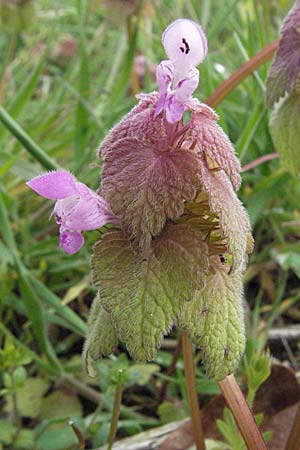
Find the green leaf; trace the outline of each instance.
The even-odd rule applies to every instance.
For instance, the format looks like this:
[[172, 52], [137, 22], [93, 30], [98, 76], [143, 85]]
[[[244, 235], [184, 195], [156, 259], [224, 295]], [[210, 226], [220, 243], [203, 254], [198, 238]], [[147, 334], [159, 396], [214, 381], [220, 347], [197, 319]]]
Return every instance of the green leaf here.
[[50, 429], [48, 429], [39, 436], [37, 440], [36, 445], [37, 450], [64, 450], [69, 449], [78, 448], [78, 440], [75, 434], [70, 426], [62, 426], [52, 425]]
[[284, 248], [278, 250], [274, 248], [271, 252], [272, 256], [277, 263], [285, 270], [291, 269], [300, 280], [300, 256], [299, 252], [285, 250]]
[[15, 426], [9, 422], [1, 419], [0, 422], [0, 443], [6, 444], [7, 445], [11, 443], [15, 434], [17, 431], [17, 430], [16, 426]]
[[21, 88], [11, 104], [9, 105], [8, 109], [10, 114], [15, 118], [18, 116], [30, 98], [37, 84], [46, 60], [47, 53], [46, 51], [41, 55], [40, 60], [33, 71], [28, 77], [24, 84]]
[[60, 169], [60, 166], [39, 147], [27, 133], [13, 118], [0, 104], [0, 120], [4, 125], [12, 134], [24, 147], [36, 160], [40, 162], [42, 166], [48, 170], [55, 170]]
[[188, 331], [193, 342], [201, 349], [202, 357], [207, 373], [208, 377], [217, 381], [234, 372], [243, 353], [245, 344], [244, 325], [242, 301], [243, 295], [243, 289], [241, 276], [239, 273], [232, 275], [222, 272], [218, 272], [207, 277], [206, 285], [203, 290], [197, 292], [192, 302], [186, 303], [178, 322], [180, 326]]
[[[18, 389], [16, 393], [17, 408], [21, 415], [25, 417], [31, 417], [33, 418], [39, 416], [42, 401], [42, 397], [48, 389], [48, 383], [43, 379], [35, 377], [36, 378], [28, 378], [25, 382], [22, 388]], [[5, 411], [10, 412], [13, 410], [13, 404], [11, 396], [9, 396], [5, 407]]]
[[207, 248], [201, 238], [201, 232], [189, 225], [170, 225], [161, 236], [154, 240], [148, 257], [134, 252], [130, 243], [121, 232], [111, 232], [105, 235], [103, 239], [95, 245], [92, 262], [94, 282], [100, 286], [100, 297], [103, 308], [112, 315], [114, 323], [120, 338], [126, 345], [133, 358], [140, 361], [150, 360], [154, 357], [157, 349], [160, 345], [164, 334], [168, 332], [180, 313], [184, 304], [183, 300], [191, 300], [194, 290], [202, 286], [203, 271], [207, 270]]
[[187, 417], [187, 413], [184, 406], [184, 403], [178, 401], [174, 403], [167, 401], [165, 401], [159, 405], [158, 409], [158, 413], [160, 417], [162, 424], [166, 424], [172, 422], [182, 420], [186, 417]]
[[131, 366], [130, 366], [128, 370], [128, 374], [130, 383], [131, 385], [136, 383], [141, 386], [146, 385], [149, 381], [152, 375], [158, 372], [159, 372], [160, 368], [157, 364], [135, 364]]
[[63, 391], [56, 391], [47, 396], [48, 397], [43, 398], [40, 411], [40, 417], [47, 420], [56, 419], [66, 419], [69, 417], [77, 416], [82, 417], [82, 408], [81, 404], [79, 400], [75, 395], [69, 394]]
[[18, 434], [17, 437], [16, 441], [14, 443], [16, 449], [25, 450], [31, 450], [33, 449], [35, 445], [34, 438], [34, 431], [30, 429], [28, 429], [22, 428]]
[[300, 95], [290, 95], [277, 104], [272, 113], [269, 124], [270, 132], [276, 149], [280, 155], [283, 166], [291, 173], [297, 176], [300, 172], [300, 157], [299, 152], [300, 130]]
[[84, 346], [83, 357], [88, 374], [92, 377], [96, 377], [98, 372], [95, 367], [95, 362], [105, 356], [110, 355], [113, 351], [114, 347], [116, 347], [118, 342], [117, 335], [112, 320], [111, 315], [103, 309], [98, 295], [94, 300], [90, 313], [87, 328], [88, 328], [87, 337]]

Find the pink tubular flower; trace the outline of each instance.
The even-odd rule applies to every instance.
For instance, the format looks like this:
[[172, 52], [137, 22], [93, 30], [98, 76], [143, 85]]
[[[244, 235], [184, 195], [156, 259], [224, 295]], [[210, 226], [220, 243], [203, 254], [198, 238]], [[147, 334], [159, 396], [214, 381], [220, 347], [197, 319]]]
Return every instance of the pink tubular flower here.
[[64, 170], [57, 170], [34, 178], [27, 183], [28, 186], [40, 195], [48, 199], [56, 200], [56, 202], [51, 217], [54, 213], [56, 222], [60, 227], [59, 247], [63, 248], [66, 253], [73, 254], [79, 251], [84, 243], [84, 238], [81, 234], [83, 230], [93, 230], [99, 228], [108, 223], [119, 224], [119, 219], [112, 212], [107, 202], [84, 184], [77, 181], [75, 177], [69, 172]]
[[178, 19], [167, 27], [162, 37], [162, 42], [169, 59], [160, 63], [157, 69], [157, 82], [159, 87], [160, 97], [155, 110], [155, 117], [165, 109], [166, 118], [169, 123], [174, 123], [180, 120], [186, 108], [186, 103], [198, 85], [199, 81], [199, 73], [196, 67], [205, 58], [207, 51], [207, 43], [205, 35], [200, 25], [188, 19]]

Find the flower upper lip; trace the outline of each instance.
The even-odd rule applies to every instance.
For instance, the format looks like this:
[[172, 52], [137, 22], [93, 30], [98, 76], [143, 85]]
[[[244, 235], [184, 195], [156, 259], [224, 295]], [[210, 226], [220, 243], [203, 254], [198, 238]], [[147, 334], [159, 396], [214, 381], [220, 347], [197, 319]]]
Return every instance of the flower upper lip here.
[[170, 25], [165, 31], [162, 38], [162, 42], [169, 59], [161, 62], [157, 68], [157, 82], [159, 87], [160, 95], [155, 111], [155, 118], [165, 109], [166, 118], [169, 123], [174, 123], [180, 120], [186, 108], [186, 103], [198, 85], [199, 81], [199, 73], [195, 66], [199, 64], [205, 57], [207, 50], [207, 44], [205, 35], [199, 25], [188, 19], [179, 19]]

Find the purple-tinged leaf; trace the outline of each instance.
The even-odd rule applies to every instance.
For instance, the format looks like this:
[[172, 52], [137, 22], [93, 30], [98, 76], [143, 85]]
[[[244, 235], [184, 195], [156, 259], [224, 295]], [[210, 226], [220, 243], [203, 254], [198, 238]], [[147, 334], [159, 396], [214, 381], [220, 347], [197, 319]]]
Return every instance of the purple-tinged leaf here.
[[142, 248], [148, 248], [152, 238], [160, 233], [168, 219], [175, 220], [183, 213], [185, 201], [191, 201], [195, 196], [200, 184], [200, 164], [196, 154], [192, 151], [183, 148], [175, 149], [169, 146], [165, 137], [152, 143], [144, 143], [135, 138], [125, 138], [116, 141], [106, 155], [103, 172], [101, 193], [108, 201], [112, 207], [114, 213], [121, 218], [123, 227], [130, 239], [134, 239]]
[[287, 93], [291, 93], [296, 89], [300, 74], [300, 1], [296, 0], [294, 5], [286, 17], [281, 28], [281, 36], [278, 49], [275, 60], [272, 64], [269, 71], [266, 86], [266, 103], [269, 108], [272, 108], [277, 101]]
[[208, 163], [212, 164], [215, 169], [223, 169], [230, 179], [236, 191], [240, 186], [241, 181], [240, 172], [240, 163], [237, 157], [236, 157], [234, 149], [228, 137], [217, 123], [205, 114], [203, 113], [193, 113], [190, 124], [192, 131], [192, 138], [197, 142], [197, 150], [202, 159], [203, 155]]

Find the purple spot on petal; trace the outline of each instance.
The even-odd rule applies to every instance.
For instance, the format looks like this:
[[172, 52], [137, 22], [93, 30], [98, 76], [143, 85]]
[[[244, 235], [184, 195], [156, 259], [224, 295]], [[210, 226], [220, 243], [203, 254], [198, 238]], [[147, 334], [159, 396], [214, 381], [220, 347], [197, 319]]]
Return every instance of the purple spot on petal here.
[[59, 243], [59, 247], [63, 248], [64, 251], [69, 254], [74, 254], [80, 250], [80, 249], [84, 244], [84, 238], [81, 233], [77, 232], [73, 232], [63, 231], [60, 235]]

